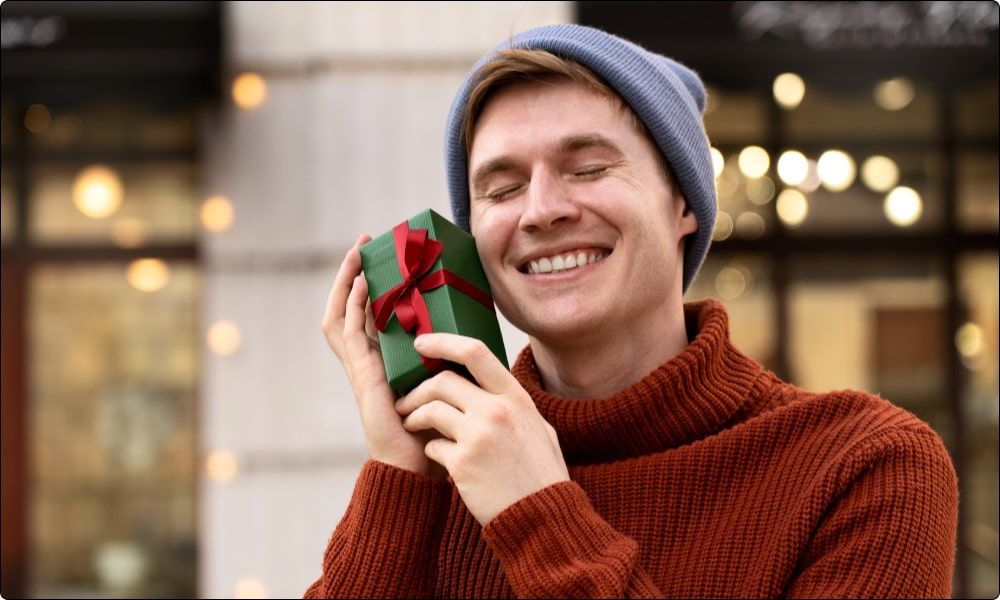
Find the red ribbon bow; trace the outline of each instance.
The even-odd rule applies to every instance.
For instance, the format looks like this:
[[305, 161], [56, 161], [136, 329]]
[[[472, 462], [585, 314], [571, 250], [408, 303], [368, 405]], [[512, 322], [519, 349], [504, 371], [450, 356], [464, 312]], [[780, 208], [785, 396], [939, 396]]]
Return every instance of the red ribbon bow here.
[[[419, 335], [432, 332], [433, 328], [429, 312], [421, 293], [448, 284], [494, 311], [492, 298], [458, 275], [444, 269], [428, 274], [444, 247], [443, 243], [429, 238], [426, 229], [410, 229], [407, 220], [392, 228], [397, 262], [403, 281], [392, 288], [374, 301], [372, 305], [375, 328], [384, 333], [391, 315], [395, 314], [405, 332]], [[421, 356], [423, 363], [431, 371], [441, 370], [441, 360]]]

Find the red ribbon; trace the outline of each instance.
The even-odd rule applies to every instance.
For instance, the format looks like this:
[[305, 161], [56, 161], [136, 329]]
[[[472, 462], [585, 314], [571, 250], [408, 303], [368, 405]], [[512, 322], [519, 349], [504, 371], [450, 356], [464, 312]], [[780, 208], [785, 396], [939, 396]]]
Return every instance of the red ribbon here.
[[[419, 335], [432, 332], [433, 328], [429, 312], [421, 293], [435, 289], [443, 285], [449, 285], [494, 311], [492, 297], [454, 273], [443, 269], [428, 274], [444, 247], [443, 243], [429, 238], [426, 229], [410, 229], [407, 220], [392, 228], [397, 262], [403, 281], [392, 288], [373, 302], [372, 307], [375, 327], [383, 333], [393, 313], [395, 314], [405, 332]], [[442, 369], [441, 360], [422, 356], [423, 365], [433, 372]]]

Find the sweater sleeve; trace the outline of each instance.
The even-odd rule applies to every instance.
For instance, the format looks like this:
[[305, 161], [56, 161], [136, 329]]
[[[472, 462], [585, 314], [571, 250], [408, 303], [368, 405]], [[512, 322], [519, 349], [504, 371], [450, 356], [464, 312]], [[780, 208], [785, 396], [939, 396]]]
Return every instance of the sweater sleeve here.
[[429, 597], [433, 595], [434, 568], [450, 492], [450, 484], [369, 459], [362, 468], [345, 514], [331, 536], [322, 564], [322, 574], [305, 592], [304, 598], [343, 597], [393, 598], [398, 597]]
[[497, 557], [517, 597], [523, 598], [538, 597], [663, 597], [649, 577], [638, 564], [638, 543], [612, 527], [597, 513], [583, 489], [575, 482], [568, 481], [552, 485], [522, 499], [499, 514], [484, 529], [484, 537]]
[[940, 440], [929, 428], [907, 427], [881, 433], [850, 454], [841, 476], [843, 491], [820, 523], [799, 563], [796, 576], [788, 589], [788, 597], [898, 597], [903, 598], [950, 597], [956, 542], [958, 511], [957, 479], [948, 454]]

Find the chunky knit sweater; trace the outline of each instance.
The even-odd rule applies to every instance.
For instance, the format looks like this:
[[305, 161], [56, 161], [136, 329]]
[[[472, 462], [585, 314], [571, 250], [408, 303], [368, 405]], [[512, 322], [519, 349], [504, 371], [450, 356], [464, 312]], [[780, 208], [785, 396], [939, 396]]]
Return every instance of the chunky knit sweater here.
[[450, 480], [436, 480], [373, 461], [364, 464], [348, 508], [329, 541], [320, 576], [306, 592], [306, 597], [777, 597], [944, 597], [950, 594], [957, 521], [957, 481], [948, 455], [936, 433], [911, 414], [877, 397], [854, 391], [809, 393], [784, 383], [730, 345], [726, 313], [718, 302], [706, 301], [685, 306], [688, 331], [697, 333], [685, 350], [627, 389], [605, 399], [569, 401], [545, 392], [529, 346], [522, 352], [512, 372], [534, 399], [542, 416], [557, 430], [571, 478], [521, 499], [483, 527], [473, 519]]

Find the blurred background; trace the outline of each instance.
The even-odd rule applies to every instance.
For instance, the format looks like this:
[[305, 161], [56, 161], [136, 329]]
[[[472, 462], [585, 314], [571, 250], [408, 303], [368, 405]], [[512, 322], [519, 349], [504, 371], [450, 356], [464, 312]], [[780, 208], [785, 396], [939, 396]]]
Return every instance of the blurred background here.
[[[954, 593], [962, 598], [998, 595], [998, 5], [994, 2], [129, 2], [7, 2], [2, 5], [2, 587], [3, 597], [293, 597], [318, 577], [327, 539], [343, 513], [366, 450], [349, 386], [319, 329], [329, 285], [345, 251], [360, 232], [377, 234], [428, 206], [449, 215], [443, 167], [443, 124], [453, 94], [476, 57], [512, 33], [543, 24], [574, 21], [615, 32], [694, 67], [710, 87], [706, 121], [715, 160], [720, 208], [713, 250], [687, 298], [717, 297], [727, 305], [736, 344], [783, 378], [814, 391], [853, 387], [880, 394], [929, 422], [947, 444], [959, 476], [962, 499]], [[504, 323], [507, 350], [513, 358], [527, 338]]]

